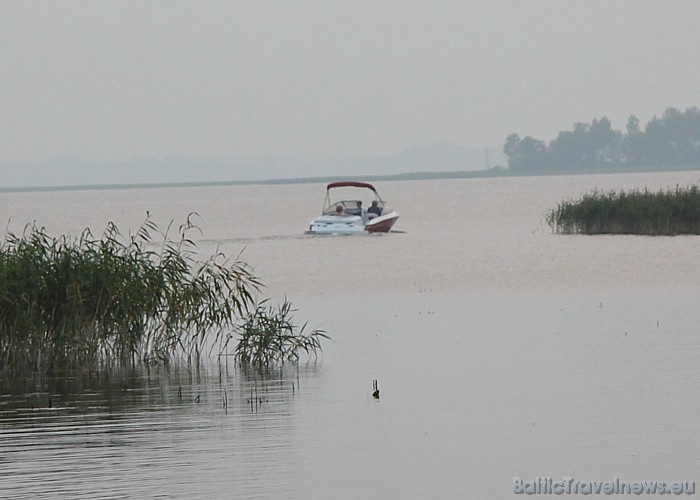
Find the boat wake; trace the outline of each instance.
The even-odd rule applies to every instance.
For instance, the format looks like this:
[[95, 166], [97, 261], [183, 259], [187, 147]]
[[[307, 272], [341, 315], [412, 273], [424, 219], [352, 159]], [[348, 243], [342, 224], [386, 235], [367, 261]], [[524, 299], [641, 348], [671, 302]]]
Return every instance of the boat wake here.
[[293, 235], [274, 235], [257, 237], [243, 238], [231, 238], [209, 239], [204, 239], [198, 241], [207, 244], [212, 244], [249, 243], [273, 240], [295, 240], [307, 238], [314, 235], [298, 234]]

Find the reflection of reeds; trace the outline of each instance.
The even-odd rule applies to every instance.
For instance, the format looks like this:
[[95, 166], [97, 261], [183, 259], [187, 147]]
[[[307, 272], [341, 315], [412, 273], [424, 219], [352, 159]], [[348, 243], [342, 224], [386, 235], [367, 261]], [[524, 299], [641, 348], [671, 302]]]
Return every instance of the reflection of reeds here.
[[628, 192], [601, 192], [596, 190], [583, 196], [579, 201], [564, 201], [548, 213], [547, 222], [555, 232], [569, 234], [575, 233], [584, 234], [629, 234], [654, 235], [700, 234], [700, 190], [696, 185], [684, 188], [678, 187], [655, 192], [635, 190]]
[[194, 260], [194, 244], [187, 234], [195, 228], [188, 216], [187, 223], [180, 226], [177, 238], [171, 239], [166, 232], [161, 243], [153, 247], [151, 234], [157, 231], [157, 225], [148, 218], [136, 234], [124, 237], [111, 222], [100, 239], [95, 239], [88, 228], [77, 238], [63, 236], [55, 239], [35, 225], [27, 225], [21, 235], [7, 233], [0, 247], [0, 372], [43, 371], [63, 366], [93, 366], [100, 362], [166, 361], [178, 353], [190, 358], [199, 356], [211, 336], [215, 342], [223, 340], [222, 330], [232, 328], [237, 317], [243, 316], [253, 305], [253, 294], [261, 285], [245, 264], [218, 254], [203, 262]]
[[289, 360], [295, 361], [299, 359], [300, 352], [316, 355], [321, 348], [321, 339], [329, 339], [328, 335], [323, 330], [314, 330], [309, 333], [304, 333], [307, 325], [303, 325], [299, 328], [293, 324], [292, 319], [292, 304], [286, 298], [283, 303], [276, 307], [269, 306], [264, 302], [258, 305], [235, 330], [238, 334], [238, 340], [235, 350], [235, 357], [240, 363], [263, 367], [272, 364]]

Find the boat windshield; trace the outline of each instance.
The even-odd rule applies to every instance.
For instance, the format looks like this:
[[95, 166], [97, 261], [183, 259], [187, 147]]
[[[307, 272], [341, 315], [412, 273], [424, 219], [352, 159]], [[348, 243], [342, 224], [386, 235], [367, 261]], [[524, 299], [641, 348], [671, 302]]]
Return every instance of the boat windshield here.
[[[341, 200], [336, 202], [330, 203], [323, 213], [325, 215], [335, 215], [336, 206], [341, 205], [343, 208], [345, 214], [361, 216], [362, 214], [362, 208], [367, 209], [372, 205], [362, 200]], [[385, 207], [383, 201], [378, 200], [378, 205], [382, 211]]]

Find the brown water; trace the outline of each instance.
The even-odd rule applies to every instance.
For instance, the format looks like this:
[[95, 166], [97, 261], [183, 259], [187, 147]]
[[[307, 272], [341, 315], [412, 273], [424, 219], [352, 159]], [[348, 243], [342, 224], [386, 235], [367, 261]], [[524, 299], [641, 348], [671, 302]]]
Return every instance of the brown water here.
[[[33, 219], [53, 233], [78, 232], [87, 225], [98, 231], [111, 219], [125, 231], [137, 228], [147, 209], [161, 225], [197, 210], [203, 232], [199, 247], [204, 254], [219, 247], [232, 257], [241, 252], [268, 287], [265, 295], [278, 299], [287, 294], [298, 308], [297, 319], [328, 330], [332, 337], [318, 362], [287, 367], [260, 378], [211, 362], [198, 374], [179, 369], [110, 375], [109, 379], [61, 379], [12, 385], [0, 399], [0, 493], [7, 498], [155, 498], [502, 498], [512, 496], [512, 477], [570, 476], [587, 480], [696, 480], [699, 467], [700, 319], [697, 303], [700, 281], [697, 237], [554, 236], [544, 222], [546, 212], [562, 199], [575, 198], [591, 189], [660, 188], [699, 182], [700, 173], [679, 173], [378, 183], [381, 194], [402, 214], [393, 234], [350, 237], [309, 237], [302, 234], [323, 203], [323, 185], [227, 187], [12, 194], [0, 195], [0, 209], [14, 231]], [[381, 399], [371, 398], [372, 379], [378, 379]]]

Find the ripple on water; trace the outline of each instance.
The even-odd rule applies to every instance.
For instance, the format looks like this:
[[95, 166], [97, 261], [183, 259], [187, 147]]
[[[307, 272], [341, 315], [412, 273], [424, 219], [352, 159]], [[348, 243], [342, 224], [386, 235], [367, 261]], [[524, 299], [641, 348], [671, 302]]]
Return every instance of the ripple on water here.
[[277, 488], [281, 493], [296, 471], [288, 453], [278, 453], [291, 445], [290, 428], [294, 423], [292, 408], [299, 391], [292, 388], [305, 381], [307, 373], [303, 367], [298, 371], [276, 371], [264, 377], [254, 377], [236, 373], [220, 376], [218, 371], [191, 376], [178, 371], [145, 374], [131, 381], [133, 386], [126, 391], [109, 385], [81, 393], [69, 390], [72, 382], [62, 379], [63, 394], [51, 393], [52, 406], [37, 406], [38, 400], [49, 401], [48, 392], [25, 395], [3, 394], [0, 398], [0, 462], [0, 491], [9, 498], [69, 497], [73, 498], [124, 497], [217, 497], [226, 492], [237, 492], [246, 497], [268, 496]]

